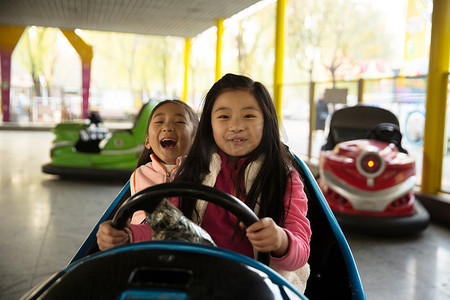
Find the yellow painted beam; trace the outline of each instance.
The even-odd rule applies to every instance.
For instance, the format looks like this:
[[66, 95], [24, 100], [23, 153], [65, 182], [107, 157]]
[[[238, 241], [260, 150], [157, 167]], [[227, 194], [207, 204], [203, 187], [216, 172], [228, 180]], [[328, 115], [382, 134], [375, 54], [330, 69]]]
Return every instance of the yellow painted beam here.
[[93, 51], [91, 46], [84, 42], [82, 38], [76, 34], [74, 30], [66, 30], [60, 29], [61, 31], [80, 56], [82, 64], [82, 118], [87, 118], [89, 109], [90, 83], [91, 66], [91, 62], [93, 57]]
[[5, 50], [12, 52], [20, 39], [26, 27], [22, 26], [0, 26], [0, 47]]
[[190, 58], [191, 43], [191, 39], [187, 38], [185, 40], [184, 65], [184, 81], [183, 92], [182, 101], [186, 103], [187, 103], [188, 85], [188, 74]]
[[286, 0], [277, 0], [276, 26], [275, 47], [274, 79], [274, 102], [279, 122], [281, 121], [282, 94], [283, 74], [284, 48], [285, 22], [285, 18]]
[[215, 76], [215, 80], [218, 81], [221, 77], [221, 63], [222, 43], [222, 39], [224, 30], [224, 26], [223, 25], [224, 19], [217, 19], [217, 31], [216, 50], [216, 63]]
[[83, 61], [91, 61], [93, 57], [93, 54], [92, 47], [83, 41], [81, 37], [76, 34], [73, 30], [65, 30], [61, 29], [61, 31], [74, 48], [77, 52]]
[[447, 98], [448, 78], [450, 51], [450, 1], [446, 0], [433, 0], [432, 26], [428, 75], [427, 86], [426, 111], [423, 158], [422, 181], [421, 188], [423, 193], [432, 194], [438, 194], [441, 190], [442, 172], [445, 130], [445, 119]]

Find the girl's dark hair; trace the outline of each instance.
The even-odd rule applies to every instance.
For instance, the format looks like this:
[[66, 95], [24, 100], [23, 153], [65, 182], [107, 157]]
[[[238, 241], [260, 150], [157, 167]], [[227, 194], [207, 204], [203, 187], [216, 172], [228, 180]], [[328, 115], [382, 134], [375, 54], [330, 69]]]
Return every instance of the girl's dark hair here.
[[[182, 181], [198, 183], [202, 183], [205, 177], [209, 172], [209, 165], [212, 154], [218, 150], [213, 137], [211, 118], [212, 109], [217, 98], [225, 92], [237, 90], [247, 91], [258, 101], [264, 116], [264, 122], [262, 139], [259, 145], [249, 154], [237, 176], [237, 182], [242, 182], [246, 166], [261, 156], [264, 157], [261, 168], [248, 194], [241, 190], [238, 195], [245, 197], [245, 202], [253, 211], [258, 197], [260, 201], [260, 208], [258, 214], [259, 218], [270, 217], [280, 225], [284, 225], [285, 214], [284, 205], [284, 199], [292, 157], [286, 146], [281, 141], [279, 131], [278, 121], [274, 104], [268, 91], [262, 84], [244, 76], [230, 74], [226, 74], [211, 87], [204, 100], [204, 105], [197, 133], [194, 140], [193, 145], [186, 159], [181, 166], [175, 181]], [[192, 218], [196, 213], [194, 201], [185, 201], [182, 198], [180, 208], [185, 215]]]
[[[185, 109], [189, 116], [189, 118], [193, 125], [193, 132], [194, 134], [197, 130], [199, 122], [199, 118], [193, 109], [186, 103], [179, 100], [172, 100], [168, 99], [158, 103], [153, 109], [148, 119], [146, 130], [146, 138], [148, 134], [148, 129], [152, 118], [157, 109], [162, 106], [170, 103], [178, 105]], [[153, 150], [145, 147], [138, 161], [137, 168], [151, 161], [150, 154], [153, 154]]]

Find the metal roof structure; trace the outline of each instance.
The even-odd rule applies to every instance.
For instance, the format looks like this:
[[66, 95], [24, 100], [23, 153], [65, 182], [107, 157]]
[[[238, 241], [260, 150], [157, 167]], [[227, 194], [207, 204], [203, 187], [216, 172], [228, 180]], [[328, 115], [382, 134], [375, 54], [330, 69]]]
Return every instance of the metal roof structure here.
[[69, 30], [78, 29], [118, 32], [191, 38], [216, 25], [216, 20], [228, 18], [260, 1], [261, 0], [0, 0], [0, 25], [13, 26], [32, 26], [55, 27]]

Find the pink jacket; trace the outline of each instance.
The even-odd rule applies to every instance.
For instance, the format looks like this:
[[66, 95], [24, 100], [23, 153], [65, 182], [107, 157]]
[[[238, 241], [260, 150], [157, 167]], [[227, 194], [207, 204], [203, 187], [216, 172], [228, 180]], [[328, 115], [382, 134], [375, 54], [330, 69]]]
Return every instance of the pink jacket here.
[[184, 157], [178, 157], [176, 162], [176, 166], [171, 170], [166, 170], [165, 166], [162, 164], [154, 154], [151, 154], [151, 162], [141, 166], [134, 171], [130, 178], [130, 185], [131, 195], [133, 195], [141, 190], [154, 185], [172, 181], [176, 172], [182, 161]]
[[[130, 178], [130, 190], [132, 195], [144, 189], [154, 185], [172, 181], [175, 175], [176, 171], [180, 165], [183, 159], [181, 156], [177, 158], [176, 162], [176, 166], [170, 170], [166, 170], [166, 168], [158, 159], [154, 154], [151, 154], [151, 161], [146, 164], [139, 167], [133, 172]], [[131, 223], [134, 224], [140, 224], [145, 218], [145, 211], [138, 211], [133, 214], [133, 217]]]

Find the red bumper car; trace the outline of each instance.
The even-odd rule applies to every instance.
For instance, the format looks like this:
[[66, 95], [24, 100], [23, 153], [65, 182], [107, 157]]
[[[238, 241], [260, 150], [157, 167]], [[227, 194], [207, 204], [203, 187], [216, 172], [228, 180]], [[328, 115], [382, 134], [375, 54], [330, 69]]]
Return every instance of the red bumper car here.
[[322, 149], [319, 165], [320, 176], [318, 180], [319, 185], [330, 207], [334, 213], [341, 226], [350, 230], [364, 233], [382, 235], [405, 235], [419, 232], [428, 226], [430, 217], [425, 208], [415, 198], [413, 190], [416, 182], [415, 160], [401, 145], [402, 135], [400, 131], [397, 117], [389, 111], [381, 108], [368, 106], [354, 106], [337, 110], [331, 117], [327, 140]]

